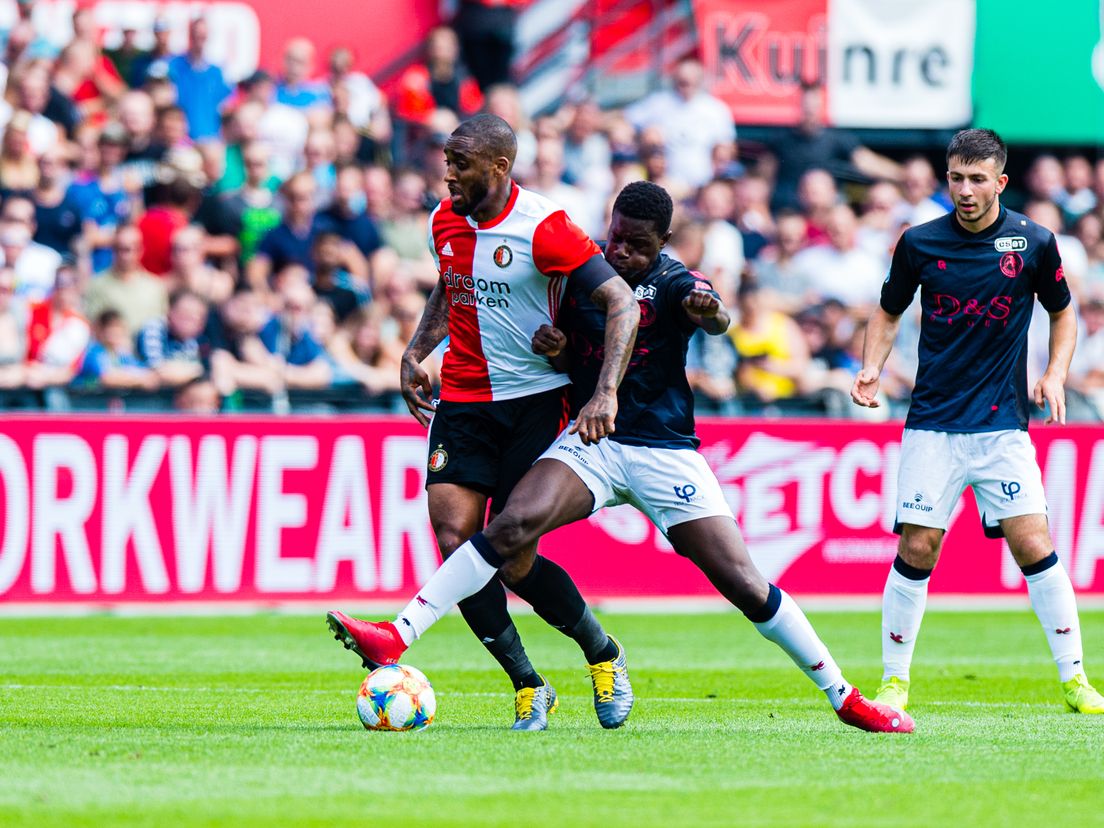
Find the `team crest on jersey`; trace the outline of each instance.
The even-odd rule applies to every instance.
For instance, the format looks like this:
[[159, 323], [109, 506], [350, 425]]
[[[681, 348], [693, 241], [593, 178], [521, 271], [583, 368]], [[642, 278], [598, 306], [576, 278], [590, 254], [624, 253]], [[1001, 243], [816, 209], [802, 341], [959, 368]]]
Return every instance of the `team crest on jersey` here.
[[500, 268], [506, 268], [512, 263], [513, 255], [511, 248], [507, 244], [503, 243], [494, 250], [493, 257], [494, 263]]
[[442, 470], [446, 467], [448, 460], [448, 453], [443, 449], [443, 445], [439, 444], [435, 450], [430, 454], [428, 462], [428, 469], [432, 472], [438, 472]]
[[1014, 236], [1012, 237], [1004, 237], [995, 239], [994, 244], [996, 251], [1003, 253], [1015, 251], [1025, 251], [1028, 245], [1027, 238], [1020, 236]]
[[1004, 253], [1001, 257], [999, 266], [1002, 273], [1009, 278], [1014, 278], [1022, 272], [1024, 263], [1022, 257], [1016, 252], [1010, 251]]

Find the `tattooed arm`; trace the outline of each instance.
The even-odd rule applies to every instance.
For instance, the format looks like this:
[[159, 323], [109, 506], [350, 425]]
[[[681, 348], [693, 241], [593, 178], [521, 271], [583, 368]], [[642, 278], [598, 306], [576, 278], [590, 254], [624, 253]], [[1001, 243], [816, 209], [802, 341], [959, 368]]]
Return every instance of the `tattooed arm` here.
[[447, 335], [449, 314], [447, 291], [439, 280], [428, 299], [419, 324], [402, 357], [400, 371], [400, 379], [402, 394], [410, 412], [423, 427], [427, 427], [429, 421], [424, 412], [436, 410], [432, 402], [432, 387], [428, 373], [419, 365]]
[[640, 316], [639, 306], [629, 285], [619, 277], [614, 275], [598, 285], [591, 294], [592, 301], [606, 311], [604, 343], [604, 359], [594, 394], [580, 411], [572, 428], [572, 433], [579, 433], [585, 444], [595, 443], [614, 432], [617, 409], [617, 390], [626, 370], [635, 340]]

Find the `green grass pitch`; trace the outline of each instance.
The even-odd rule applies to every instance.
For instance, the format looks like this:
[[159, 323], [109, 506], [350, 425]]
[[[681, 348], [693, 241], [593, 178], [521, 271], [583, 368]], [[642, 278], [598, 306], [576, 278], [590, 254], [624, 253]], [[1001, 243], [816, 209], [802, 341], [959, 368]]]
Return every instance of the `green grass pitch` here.
[[[913, 671], [914, 735], [870, 735], [840, 725], [821, 694], [739, 615], [604, 615], [607, 628], [625, 642], [638, 702], [622, 731], [601, 731], [592, 712], [589, 682], [574, 644], [529, 615], [517, 619], [532, 658], [560, 692], [561, 706], [548, 733], [511, 734], [512, 696], [504, 677], [456, 616], [449, 616], [411, 650], [408, 661], [427, 672], [439, 696], [438, 722], [419, 734], [364, 732], [355, 715], [355, 694], [364, 671], [327, 633], [322, 616], [0, 618], [0, 826], [369, 826], [674, 826], [793, 825], [865, 826], [1088, 825], [1104, 821], [1104, 718], [1066, 714], [1042, 631], [1025, 611], [927, 614]], [[877, 613], [812, 613], [811, 618], [852, 681], [872, 693], [880, 674]], [[1104, 682], [1104, 613], [1082, 614], [1091, 677]]]

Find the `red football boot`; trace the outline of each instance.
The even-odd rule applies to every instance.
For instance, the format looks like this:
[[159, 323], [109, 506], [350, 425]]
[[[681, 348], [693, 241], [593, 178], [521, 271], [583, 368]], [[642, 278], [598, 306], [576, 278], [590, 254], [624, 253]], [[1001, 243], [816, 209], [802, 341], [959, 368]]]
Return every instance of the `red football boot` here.
[[866, 699], [857, 688], [853, 687], [837, 714], [844, 723], [869, 732], [910, 733], [915, 730], [915, 723], [908, 714], [883, 704]]
[[407, 648], [392, 622], [369, 622], [353, 618], [339, 611], [327, 612], [326, 620], [336, 640], [342, 642], [345, 647], [361, 657], [364, 667], [372, 671], [382, 666], [396, 663]]

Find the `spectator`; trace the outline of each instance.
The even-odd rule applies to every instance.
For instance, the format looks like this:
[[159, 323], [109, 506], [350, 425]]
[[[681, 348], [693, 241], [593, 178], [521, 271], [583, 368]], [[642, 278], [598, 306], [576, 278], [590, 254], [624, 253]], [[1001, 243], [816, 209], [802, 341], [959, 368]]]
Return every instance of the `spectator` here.
[[31, 115], [23, 109], [15, 113], [5, 127], [0, 152], [0, 189], [6, 194], [14, 192], [29, 192], [38, 184], [38, 166], [28, 139], [28, 132], [31, 121]]
[[563, 141], [558, 138], [547, 138], [538, 143], [532, 179], [527, 182], [528, 189], [544, 196], [566, 212], [569, 217], [591, 237], [602, 237], [605, 231], [595, 207], [597, 203], [581, 189], [565, 182], [564, 177]]
[[1051, 201], [1034, 199], [1024, 206], [1024, 213], [1028, 218], [1044, 227], [1055, 235], [1062, 261], [1062, 266], [1065, 277], [1069, 282], [1071, 291], [1076, 298], [1081, 296], [1089, 271], [1089, 260], [1087, 252], [1081, 242], [1074, 236], [1066, 234], [1062, 213], [1057, 204]]
[[189, 25], [189, 45], [186, 53], [172, 58], [168, 64], [168, 77], [176, 87], [178, 105], [186, 118], [189, 136], [194, 140], [202, 140], [218, 136], [220, 128], [219, 109], [232, 91], [225, 81], [220, 67], [208, 63], [204, 56], [208, 37], [208, 24], [203, 16], [192, 19]]
[[464, 63], [471, 71], [481, 89], [486, 90], [495, 85], [510, 82], [510, 71], [514, 53], [514, 42], [518, 11], [528, 0], [460, 0], [455, 21], [456, 30], [463, 52]]
[[276, 102], [300, 110], [306, 110], [321, 106], [328, 106], [331, 102], [330, 92], [325, 83], [311, 80], [315, 70], [315, 47], [307, 38], [294, 38], [286, 44], [283, 59], [284, 74], [276, 90]]
[[758, 258], [761, 252], [770, 245], [770, 241], [775, 231], [774, 219], [770, 209], [771, 188], [768, 180], [758, 175], [746, 174], [734, 183], [734, 213], [737, 227], [741, 233], [745, 258], [751, 260]]
[[259, 332], [259, 338], [267, 350], [275, 359], [273, 363], [283, 387], [289, 389], [314, 389], [328, 387], [331, 377], [330, 369], [323, 356], [322, 349], [311, 333], [311, 320], [316, 299], [306, 280], [297, 278], [283, 285], [281, 290], [282, 310]]
[[173, 407], [178, 413], [209, 416], [219, 413], [221, 406], [221, 401], [217, 388], [211, 380], [203, 377], [197, 377], [183, 385], [174, 396]]
[[343, 323], [353, 311], [370, 300], [370, 294], [364, 286], [364, 281], [358, 282], [346, 269], [346, 247], [341, 236], [331, 231], [325, 231], [318, 234], [314, 242], [312, 250], [313, 279], [312, 286], [318, 298], [332, 307], [338, 323]]
[[395, 114], [402, 132], [398, 137], [402, 152], [399, 159], [404, 161], [415, 136], [409, 134], [411, 128], [427, 126], [435, 110], [441, 108], [449, 109], [461, 117], [473, 115], [483, 107], [483, 97], [477, 83], [466, 76], [459, 62], [459, 45], [455, 32], [446, 26], [439, 26], [429, 32], [425, 41], [425, 62], [411, 65], [400, 76], [397, 86], [395, 105]]
[[914, 156], [903, 164], [901, 183], [903, 196], [906, 203], [899, 221], [914, 225], [922, 224], [943, 216], [949, 211], [950, 205], [936, 199], [938, 184], [933, 167], [928, 160], [920, 156]]
[[248, 263], [245, 270], [246, 280], [255, 290], [263, 292], [269, 290], [269, 279], [290, 264], [299, 264], [309, 268], [311, 263], [310, 252], [316, 236], [329, 226], [315, 213], [316, 194], [317, 189], [313, 176], [305, 172], [299, 172], [288, 179], [281, 189], [285, 204], [285, 210], [281, 222], [266, 234], [258, 246], [255, 255]]
[[75, 251], [74, 244], [85, 230], [84, 221], [95, 218], [84, 213], [79, 191], [75, 191], [69, 186], [72, 182], [68, 159], [62, 147], [46, 150], [39, 159], [39, 179], [32, 196], [34, 202], [36, 223], [35, 240], [64, 255]]
[[425, 241], [428, 218], [425, 181], [421, 175], [411, 169], [395, 172], [391, 212], [380, 223], [381, 234], [386, 244], [395, 251], [401, 267], [411, 274], [420, 288], [430, 291], [439, 278], [436, 266]]
[[97, 316], [96, 337], [86, 352], [76, 381], [97, 385], [106, 389], [136, 389], [155, 390], [159, 385], [157, 374], [144, 365], [133, 352], [132, 339], [122, 315], [114, 309], [106, 309]]
[[696, 190], [712, 178], [714, 147], [722, 144], [733, 145], [737, 137], [730, 107], [704, 90], [704, 69], [697, 59], [683, 59], [676, 67], [673, 74], [673, 89], [654, 93], [626, 110], [627, 117], [636, 128], [659, 127], [668, 146], [668, 160], [671, 177]]
[[734, 211], [734, 197], [732, 185], [726, 181], [715, 180], [705, 185], [700, 191], [697, 203], [697, 210], [705, 224], [704, 251], [699, 267], [700, 271], [710, 280], [727, 306], [733, 307], [744, 264], [743, 238], [732, 222]]
[[864, 317], [878, 300], [885, 273], [883, 263], [858, 245], [857, 236], [858, 222], [850, 206], [840, 204], [831, 209], [826, 226], [827, 243], [810, 247], [796, 254], [792, 263], [799, 279], [812, 286], [819, 299], [835, 298], [853, 310], [856, 315]]
[[159, 74], [163, 77], [168, 75], [170, 62], [174, 57], [171, 47], [171, 40], [172, 30], [169, 21], [163, 17], [159, 17], [154, 20], [152, 28], [154, 40], [154, 46], [151, 51], [137, 56], [132, 64], [131, 71], [127, 78], [129, 85], [134, 88], [142, 88], [151, 74], [151, 69], [153, 74]]
[[57, 272], [53, 291], [49, 299], [31, 305], [29, 311], [25, 381], [28, 387], [37, 389], [68, 384], [77, 373], [91, 335], [90, 326], [80, 311], [79, 279], [75, 270], [71, 265], [63, 265]]
[[186, 289], [173, 291], [169, 299], [169, 309], [166, 317], [153, 319], [142, 329], [137, 339], [137, 350], [140, 359], [156, 373], [161, 384], [174, 387], [190, 382], [205, 374], [209, 368], [212, 348], [210, 338], [206, 332], [208, 320], [208, 305], [201, 296]]
[[797, 255], [806, 248], [807, 232], [806, 220], [801, 214], [791, 211], [781, 211], [776, 220], [776, 242], [765, 250], [753, 268], [756, 280], [763, 292], [763, 301], [768, 307], [792, 315], [807, 304], [813, 297], [814, 282], [809, 282], [809, 274], [796, 263]]
[[[4, 102], [0, 111], [5, 121], [15, 112], [23, 111], [29, 114], [24, 129], [31, 153], [37, 157], [47, 150], [57, 146], [62, 137], [59, 125], [46, 114], [52, 94], [47, 66], [40, 62], [34, 62], [23, 67], [9, 79], [9, 85], [14, 85], [15, 92], [13, 104]], [[61, 107], [63, 117], [61, 121], [63, 127], [74, 126], [79, 116], [71, 110]], [[56, 112], [53, 117], [60, 117]]]
[[205, 301], [217, 305], [227, 300], [233, 292], [234, 281], [231, 275], [208, 264], [204, 256], [206, 233], [197, 225], [188, 225], [176, 231], [170, 241], [170, 266], [166, 276], [169, 292], [188, 290], [202, 297]]
[[133, 220], [142, 214], [144, 207], [140, 178], [132, 172], [124, 172], [121, 165], [125, 157], [127, 142], [126, 132], [119, 124], [114, 122], [106, 125], [95, 144], [88, 149], [84, 168], [74, 180], [71, 191], [80, 208], [80, 212], [94, 225], [87, 228], [93, 243], [93, 271], [98, 272], [109, 266], [111, 262], [113, 236], [119, 224]]
[[1093, 167], [1083, 155], [1071, 155], [1065, 159], [1064, 166], [1066, 198], [1060, 205], [1068, 222], [1074, 222], [1081, 216], [1095, 209], [1098, 201], [1093, 189]]
[[353, 54], [349, 48], [337, 47], [331, 51], [329, 59], [329, 82], [331, 94], [335, 99], [343, 94], [349, 99], [343, 111], [351, 125], [375, 145], [384, 146], [390, 141], [392, 132], [386, 97], [367, 75], [353, 70]]
[[[126, 88], [112, 63], [102, 55], [95, 40], [82, 39], [78, 37], [71, 42], [61, 51], [54, 72], [54, 88], [78, 109], [80, 122], [101, 126], [107, 119], [107, 108], [120, 98]], [[76, 122], [62, 123], [69, 135], [73, 133]], [[75, 17], [89, 18], [89, 10], [77, 10]]]
[[1078, 238], [1086, 252], [1088, 263], [1088, 268], [1086, 272], [1084, 290], [1091, 295], [1104, 294], [1104, 216], [1097, 212], [1088, 212], [1081, 216], [1077, 222], [1074, 235]]
[[165, 148], [154, 141], [154, 132], [156, 121], [154, 105], [150, 96], [145, 91], [132, 91], [123, 96], [118, 107], [119, 120], [129, 136], [129, 141], [126, 156], [127, 170], [138, 176], [142, 186], [146, 186], [153, 180], [155, 163], [160, 161], [165, 153]]
[[777, 174], [773, 204], [774, 209], [799, 206], [798, 185], [807, 172], [815, 168], [827, 169], [832, 176], [854, 177], [856, 172], [873, 179], [901, 180], [903, 170], [897, 163], [861, 145], [857, 138], [848, 131], [823, 127], [824, 98], [822, 87], [814, 84], [804, 84], [801, 91], [800, 104], [800, 119], [797, 126], [786, 131], [775, 143], [772, 148], [777, 160]]
[[127, 329], [128, 336], [132, 337], [151, 320], [163, 316], [167, 309], [167, 295], [164, 281], [155, 277], [141, 266], [142, 246], [142, 235], [134, 225], [127, 225], [118, 230], [114, 243], [114, 262], [111, 268], [92, 280], [85, 294], [84, 305], [87, 318], [98, 319], [105, 310], [112, 309], [118, 311], [120, 321]]
[[152, 204], [139, 221], [138, 226], [142, 234], [144, 251], [141, 264], [154, 275], [165, 275], [170, 269], [171, 241], [177, 232], [189, 224], [200, 203], [200, 191], [185, 176], [168, 170], [169, 180], [156, 188]]
[[382, 318], [377, 308], [365, 307], [357, 310], [334, 336], [331, 345], [331, 353], [343, 373], [362, 385], [368, 394], [373, 395], [400, 391], [399, 363], [395, 361], [382, 345]]
[[1069, 195], [1065, 187], [1065, 176], [1061, 163], [1056, 156], [1049, 154], [1039, 154], [1032, 162], [1028, 168], [1025, 178], [1025, 182], [1031, 201], [1050, 201], [1059, 205], [1065, 202]]
[[888, 273], [890, 248], [896, 244], [902, 217], [908, 211], [897, 185], [884, 181], [875, 183], [867, 189], [863, 203], [863, 209], [858, 232], [858, 242], [861, 247], [880, 261]]
[[808, 243], [813, 244], [824, 242], [827, 238], [827, 224], [832, 213], [841, 200], [834, 178], [824, 169], [810, 169], [802, 176], [798, 188], [798, 204], [807, 221]]
[[336, 156], [336, 147], [332, 130], [325, 128], [312, 128], [308, 133], [303, 149], [304, 161], [303, 168], [314, 177], [317, 189], [316, 204], [319, 208], [329, 203], [332, 199], [336, 180], [335, 160]]
[[271, 174], [269, 149], [261, 142], [253, 141], [243, 145], [241, 150], [245, 174], [245, 179], [241, 187], [225, 193], [220, 197], [225, 213], [240, 245], [240, 256], [243, 263], [250, 260], [264, 235], [280, 223], [281, 217], [276, 205], [275, 194], [280, 185], [279, 179]]
[[27, 350], [26, 342], [27, 324], [22, 304], [15, 298], [16, 274], [9, 266], [0, 267], [0, 388], [9, 389], [22, 386], [25, 378], [24, 360]]
[[137, 45], [138, 30], [130, 20], [122, 25], [120, 45], [113, 49], [105, 49], [104, 54], [111, 62], [119, 76], [130, 86], [141, 85], [135, 83], [133, 72], [139, 61], [145, 59], [150, 53]]
[[271, 161], [274, 174], [284, 180], [300, 167], [302, 153], [309, 130], [309, 123], [303, 111], [275, 100], [276, 86], [273, 78], [261, 69], [241, 83], [247, 99], [242, 106], [253, 104], [259, 109], [260, 117], [256, 127], [256, 137], [268, 146], [272, 155]]
[[1104, 294], [1098, 294], [1090, 297], [1083, 305], [1081, 309], [1083, 327], [1070, 369], [1068, 384], [1070, 388], [1085, 399], [1097, 420], [1104, 420]]
[[738, 294], [738, 321], [733, 323], [728, 332], [738, 357], [736, 380], [740, 392], [751, 400], [766, 403], [795, 396], [798, 390], [797, 381], [804, 376], [808, 365], [808, 356], [804, 340], [795, 322], [783, 313], [766, 309], [757, 285], [749, 280], [741, 284]]
[[209, 327], [212, 342], [211, 365], [211, 377], [222, 397], [229, 397], [241, 388], [259, 390], [274, 394], [283, 388], [278, 372], [269, 352], [259, 339], [260, 332], [272, 319], [262, 294], [242, 284], [229, 299], [219, 307], [219, 314], [210, 318]]
[[612, 192], [611, 151], [609, 140], [601, 130], [602, 114], [596, 102], [589, 98], [576, 105], [564, 135], [564, 180], [582, 189], [597, 203], [604, 204]]
[[39, 302], [45, 299], [53, 288], [57, 270], [63, 260], [56, 251], [32, 240], [35, 229], [34, 208], [30, 200], [20, 196], [9, 196], [0, 212], [0, 247], [5, 265], [14, 270], [16, 277], [16, 292], [21, 301]]

